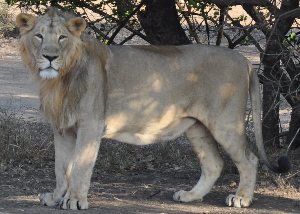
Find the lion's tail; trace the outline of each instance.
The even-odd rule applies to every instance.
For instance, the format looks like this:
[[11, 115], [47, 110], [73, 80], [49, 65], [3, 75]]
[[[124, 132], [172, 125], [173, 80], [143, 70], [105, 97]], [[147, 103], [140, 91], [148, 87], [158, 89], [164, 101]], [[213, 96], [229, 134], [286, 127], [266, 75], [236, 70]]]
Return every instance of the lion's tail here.
[[283, 156], [278, 159], [278, 167], [273, 165], [267, 156], [264, 148], [262, 131], [261, 112], [260, 94], [259, 87], [259, 82], [258, 77], [251, 64], [249, 62], [249, 70], [250, 86], [249, 92], [251, 100], [252, 108], [253, 120], [255, 133], [256, 143], [258, 148], [258, 152], [260, 157], [264, 162], [269, 169], [276, 173], [284, 173], [288, 172], [291, 168], [291, 164], [288, 158], [289, 157]]

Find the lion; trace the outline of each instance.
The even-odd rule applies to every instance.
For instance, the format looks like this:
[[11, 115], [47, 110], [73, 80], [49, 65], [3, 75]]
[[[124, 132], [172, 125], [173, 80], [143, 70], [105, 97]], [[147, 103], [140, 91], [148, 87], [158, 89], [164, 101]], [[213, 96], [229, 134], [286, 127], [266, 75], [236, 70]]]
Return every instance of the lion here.
[[248, 207], [252, 202], [256, 179], [258, 159], [247, 147], [245, 128], [245, 112], [248, 93], [251, 99], [256, 141], [260, 157], [271, 170], [277, 173], [286, 173], [290, 167], [289, 160], [284, 156], [279, 159], [278, 166], [274, 166], [267, 157], [263, 146], [259, 84], [258, 77], [249, 61], [235, 50], [208, 45], [158, 46], [144, 45], [108, 46], [84, 32], [86, 23], [84, 19], [51, 7], [44, 15], [37, 17], [29, 14], [21, 13], [16, 18], [17, 25], [20, 29], [20, 52], [23, 62], [35, 77], [38, 85], [41, 110], [52, 124], [54, 135], [56, 187], [53, 193], [45, 193], [40, 196], [41, 203], [48, 206], [58, 206], [62, 209], [80, 210], [88, 208], [87, 194], [90, 186], [90, 180], [102, 137], [138, 145], [144, 145], [174, 139], [185, 134], [201, 163], [201, 177], [197, 184], [189, 191], [180, 190], [173, 195], [174, 201], [185, 202], [200, 200], [209, 192], [220, 175], [223, 167], [223, 161], [218, 150], [218, 143], [228, 153], [237, 167], [240, 174], [240, 182], [236, 193], [226, 197], [226, 205], [236, 207]]

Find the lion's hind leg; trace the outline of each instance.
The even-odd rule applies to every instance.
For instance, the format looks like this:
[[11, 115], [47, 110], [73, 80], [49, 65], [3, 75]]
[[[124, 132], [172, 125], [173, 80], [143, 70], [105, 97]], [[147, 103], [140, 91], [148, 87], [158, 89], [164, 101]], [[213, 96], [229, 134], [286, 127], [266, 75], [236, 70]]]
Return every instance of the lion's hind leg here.
[[204, 125], [198, 122], [188, 129], [185, 134], [192, 146], [197, 155], [200, 160], [201, 168], [201, 175], [200, 179], [196, 185], [194, 186], [192, 190], [188, 191], [181, 190], [177, 192], [172, 196], [175, 201], [185, 202], [189, 202], [195, 200], [202, 200], [205, 195], [210, 191], [218, 177], [219, 177], [223, 168], [223, 161], [221, 157], [215, 140], [208, 129]]
[[[237, 167], [240, 175], [240, 181], [238, 189], [235, 195], [229, 195], [226, 200], [226, 204], [229, 206], [238, 207], [248, 207], [252, 202], [253, 196], [256, 180], [257, 171], [258, 159], [250, 150], [247, 145], [246, 137], [245, 132], [240, 132], [236, 130], [243, 130], [234, 126], [230, 126], [230, 122], [226, 124], [221, 124], [213, 129], [219, 131], [215, 131], [214, 138], [220, 143], [224, 149], [229, 155]], [[234, 124], [239, 124], [235, 122]]]

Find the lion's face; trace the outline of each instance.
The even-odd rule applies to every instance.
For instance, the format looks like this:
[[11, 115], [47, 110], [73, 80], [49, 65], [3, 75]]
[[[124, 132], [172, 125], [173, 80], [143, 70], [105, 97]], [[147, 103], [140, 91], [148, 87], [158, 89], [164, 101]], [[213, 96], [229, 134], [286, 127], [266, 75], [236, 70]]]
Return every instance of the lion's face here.
[[70, 34], [64, 25], [61, 24], [59, 19], [53, 21], [59, 23], [51, 27], [51, 20], [47, 19], [45, 24], [39, 23], [33, 30], [34, 34], [31, 37], [32, 43], [35, 50], [33, 54], [36, 60], [36, 66], [38, 69], [42, 78], [55, 78], [58, 74], [59, 70], [63, 67], [63, 56], [64, 56], [63, 52], [65, 51], [69, 41]]
[[80, 39], [81, 32], [85, 29], [86, 25], [85, 21], [81, 18], [72, 18], [68, 19], [59, 15], [55, 12], [49, 13], [36, 19], [34, 16], [26, 14], [19, 14], [17, 17], [16, 22], [21, 32], [21, 52], [24, 63], [28, 65], [33, 72], [37, 74], [42, 78], [55, 78], [67, 71], [72, 67], [81, 54], [81, 49], [80, 47], [82, 43]]

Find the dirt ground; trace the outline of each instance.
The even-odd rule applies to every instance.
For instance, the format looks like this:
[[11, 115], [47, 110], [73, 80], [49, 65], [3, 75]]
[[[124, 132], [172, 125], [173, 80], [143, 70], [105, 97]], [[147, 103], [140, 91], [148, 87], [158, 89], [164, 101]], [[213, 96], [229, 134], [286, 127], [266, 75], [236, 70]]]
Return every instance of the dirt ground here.
[[[235, 192], [240, 178], [237, 173], [223, 173], [210, 193], [205, 197], [203, 202], [197, 201], [189, 203], [179, 203], [172, 200], [172, 196], [175, 191], [182, 189], [189, 190], [195, 185], [201, 173], [190, 170], [128, 170], [112, 171], [99, 174], [95, 172], [93, 175], [89, 195], [90, 209], [80, 213], [96, 213], [115, 214], [119, 213], [168, 214], [176, 213], [180, 214], [199, 213], [293, 213], [300, 213], [300, 163], [295, 161], [293, 170], [287, 175], [281, 176], [275, 175], [267, 171], [260, 171], [253, 203], [249, 208], [230, 208], [225, 206], [225, 199], [227, 195]], [[27, 214], [42, 213], [74, 213], [71, 211], [59, 211], [57, 207], [46, 207], [39, 204], [38, 194], [51, 191], [55, 188], [54, 163], [53, 153], [48, 156], [29, 158], [25, 160], [8, 164], [0, 164], [0, 214], [23, 213]], [[26, 120], [43, 120], [37, 110], [39, 103], [33, 83], [23, 66], [17, 50], [17, 40], [0, 40], [0, 107], [10, 109]], [[255, 56], [250, 58], [255, 60]]]
[[[192, 171], [173, 171], [175, 170], [161, 171], [152, 170], [140, 171], [118, 171], [98, 174], [94, 173], [89, 194], [90, 209], [86, 211], [79, 211], [83, 213], [128, 214], [134, 213], [153, 214], [171, 214], [176, 213], [180, 214], [199, 213], [247, 213], [251, 214], [262, 213], [268, 214], [287, 213], [300, 213], [300, 202], [299, 183], [293, 180], [298, 179], [300, 175], [291, 174], [291, 179], [281, 179], [292, 183], [290, 184], [280, 184], [278, 177], [272, 176], [267, 179], [260, 175], [256, 186], [254, 202], [249, 208], [231, 208], [225, 206], [225, 199], [228, 194], [232, 193], [236, 190], [239, 178], [237, 174], [223, 174], [219, 179], [211, 192], [205, 197], [203, 202], [197, 201], [189, 203], [179, 203], [172, 200], [172, 196], [174, 192], [180, 189], [190, 189], [198, 180], [200, 173]], [[45, 158], [29, 160], [10, 166], [0, 168], [0, 214], [17, 213], [24, 213], [28, 214], [43, 213], [47, 214], [59, 212], [58, 207], [46, 207], [39, 204], [38, 195], [40, 193], [51, 191], [55, 187], [54, 168], [54, 158]], [[72, 211], [59, 211], [65, 213], [71, 213]]]

